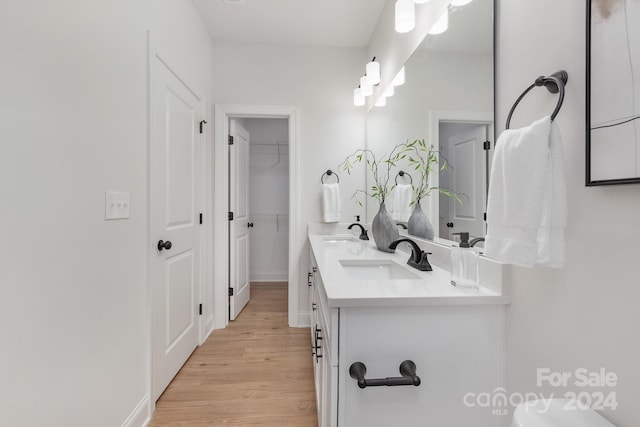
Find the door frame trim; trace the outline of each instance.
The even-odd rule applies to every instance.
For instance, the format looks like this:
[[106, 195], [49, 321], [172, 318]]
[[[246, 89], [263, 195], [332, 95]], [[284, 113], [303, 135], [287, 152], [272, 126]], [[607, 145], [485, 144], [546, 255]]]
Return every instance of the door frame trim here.
[[[494, 126], [494, 116], [493, 112], [475, 111], [458, 111], [430, 110], [428, 121], [430, 129], [430, 141], [439, 141], [439, 125], [441, 122], [448, 123], [455, 123], [457, 122], [482, 124], [490, 126], [490, 135], [495, 135]], [[439, 197], [429, 197], [427, 211], [432, 219], [434, 229], [439, 231]], [[439, 184], [439, 174], [435, 173], [431, 175], [431, 185], [437, 187]]]
[[207, 257], [209, 261], [208, 270], [213, 271], [214, 285], [214, 329], [225, 328], [229, 321], [229, 311], [227, 290], [229, 273], [229, 256], [227, 243], [229, 238], [228, 221], [228, 175], [229, 171], [228, 156], [229, 118], [288, 118], [289, 134], [289, 223], [288, 286], [288, 323], [291, 328], [300, 326], [299, 303], [299, 278], [298, 255], [302, 244], [299, 240], [300, 232], [299, 179], [299, 121], [300, 114], [298, 106], [218, 104], [214, 106], [214, 124], [215, 132], [213, 156], [213, 183], [211, 187], [212, 209], [214, 220], [212, 237], [213, 241], [213, 257]]

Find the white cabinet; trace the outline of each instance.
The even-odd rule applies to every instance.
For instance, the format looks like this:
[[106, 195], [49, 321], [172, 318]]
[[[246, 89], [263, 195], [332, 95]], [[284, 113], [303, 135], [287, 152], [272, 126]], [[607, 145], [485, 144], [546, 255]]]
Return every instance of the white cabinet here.
[[311, 318], [311, 346], [313, 359], [318, 421], [320, 427], [337, 426], [337, 399], [333, 399], [332, 396], [337, 396], [337, 329], [338, 310], [327, 310], [326, 297], [321, 291], [322, 287], [322, 280], [318, 270], [312, 253], [311, 258], [311, 270], [309, 275]]
[[[503, 384], [504, 350], [504, 306], [496, 304], [460, 305], [422, 305], [359, 307], [344, 306], [330, 307], [324, 289], [321, 271], [316, 271], [310, 283], [312, 311], [312, 338], [314, 349], [314, 359], [319, 427], [432, 426], [456, 426], [495, 427], [504, 422], [493, 408], [480, 405], [472, 405], [480, 393], [491, 394]], [[366, 378], [400, 377], [399, 366], [405, 360], [411, 360], [417, 365], [417, 375], [422, 379], [419, 386], [368, 387], [362, 390], [349, 375], [349, 368], [355, 361], [364, 363], [367, 369]], [[312, 266], [316, 262], [312, 254]]]

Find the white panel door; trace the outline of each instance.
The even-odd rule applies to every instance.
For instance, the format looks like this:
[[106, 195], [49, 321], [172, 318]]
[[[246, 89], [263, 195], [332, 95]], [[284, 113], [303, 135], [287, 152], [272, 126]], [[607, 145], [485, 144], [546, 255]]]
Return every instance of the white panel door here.
[[198, 344], [197, 311], [199, 285], [198, 281], [199, 255], [198, 245], [199, 233], [198, 208], [199, 159], [199, 142], [198, 124], [204, 117], [203, 101], [158, 57], [154, 56], [152, 67], [151, 114], [151, 234], [154, 253], [152, 257], [150, 274], [153, 298], [153, 388], [154, 400], [160, 396]]
[[484, 219], [486, 191], [485, 187], [486, 165], [483, 144], [487, 137], [487, 126], [480, 125], [470, 130], [453, 136], [449, 138], [449, 155], [452, 166], [452, 190], [461, 196], [462, 205], [450, 197], [449, 204], [450, 217], [444, 221], [454, 225], [449, 231], [453, 233], [462, 232], [469, 232], [471, 237], [485, 237], [485, 223]]
[[230, 119], [230, 133], [233, 138], [233, 143], [230, 147], [229, 157], [230, 185], [229, 192], [230, 198], [229, 202], [230, 210], [234, 215], [234, 219], [230, 223], [230, 257], [230, 286], [232, 293], [229, 304], [229, 312], [230, 320], [234, 320], [249, 301], [250, 297], [249, 243], [250, 239], [249, 229], [254, 225], [249, 222], [249, 152], [250, 135], [247, 130], [236, 120]]

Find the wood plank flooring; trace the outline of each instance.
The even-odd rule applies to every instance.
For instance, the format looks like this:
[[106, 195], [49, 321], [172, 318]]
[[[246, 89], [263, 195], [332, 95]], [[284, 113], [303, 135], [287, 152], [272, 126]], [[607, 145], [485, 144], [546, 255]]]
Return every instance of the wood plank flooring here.
[[251, 300], [235, 321], [231, 322], [226, 329], [214, 331], [206, 342], [194, 352], [158, 401], [150, 426], [274, 426], [316, 427], [317, 423], [312, 358], [310, 354], [310, 332], [308, 328], [289, 328], [287, 322], [287, 283], [252, 283]]

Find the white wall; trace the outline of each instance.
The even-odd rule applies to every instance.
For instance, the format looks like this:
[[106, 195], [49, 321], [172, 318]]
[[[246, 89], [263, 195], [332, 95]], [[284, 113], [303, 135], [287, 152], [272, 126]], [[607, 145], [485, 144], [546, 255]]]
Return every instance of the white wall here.
[[[2, 193], [0, 263], [0, 426], [98, 426], [141, 425], [146, 415], [145, 397], [148, 393], [149, 336], [146, 275], [147, 231], [147, 53], [148, 5], [142, 0], [63, 0], [58, 2], [10, 0], [0, 2], [0, 43], [2, 90], [0, 101], [0, 184]], [[166, 49], [177, 51], [200, 20], [176, 21], [192, 4], [174, 0], [163, 2], [153, 1], [153, 8], [171, 4], [172, 15], [152, 26], [159, 31], [170, 22], [186, 36]], [[128, 191], [131, 195], [131, 219], [104, 222], [104, 190]], [[197, 52], [206, 58], [210, 52]]]
[[[330, 168], [335, 170], [341, 161], [357, 148], [364, 146], [364, 108], [353, 106], [353, 91], [355, 82], [365, 68], [364, 48], [282, 47], [255, 45], [219, 44], [214, 47], [214, 59], [217, 65], [213, 70], [214, 94], [213, 102], [217, 104], [276, 105], [296, 105], [300, 107], [300, 176], [299, 185], [301, 189], [300, 210], [301, 223], [298, 246], [290, 248], [300, 260], [299, 297], [301, 311], [308, 311], [308, 292], [306, 282], [306, 273], [308, 266], [308, 246], [306, 242], [306, 223], [321, 221], [320, 178], [323, 172]], [[364, 174], [348, 176], [340, 171], [343, 207], [342, 220], [349, 223], [356, 214], [363, 214], [362, 210], [349, 199], [355, 188], [364, 188]]]
[[250, 175], [249, 194], [250, 220], [254, 225], [250, 234], [250, 281], [288, 281], [289, 180], [288, 119], [280, 119], [246, 118], [243, 124], [250, 134]]
[[[619, 409], [605, 411], [605, 415], [618, 427], [640, 426], [640, 416], [637, 403], [640, 399], [640, 335], [637, 330], [640, 320], [639, 300], [640, 255], [639, 240], [640, 185], [585, 188], [585, 2], [581, 0], [543, 1], [510, 0], [500, 2], [498, 17], [498, 73], [497, 116], [498, 129], [503, 129], [507, 114], [516, 97], [538, 76], [565, 68], [569, 76], [564, 106], [557, 118], [564, 140], [569, 202], [569, 224], [567, 230], [566, 267], [561, 270], [537, 268], [531, 270], [513, 267], [511, 274], [511, 304], [507, 310], [507, 378], [509, 392], [528, 392], [558, 393], [564, 390], [536, 386], [536, 368], [572, 372], [581, 367], [596, 370], [601, 367], [618, 375], [620, 381], [614, 389], [586, 389], [592, 391], [616, 391]], [[512, 127], [520, 126], [552, 112], [557, 98], [538, 88], [523, 100], [514, 115]]]

